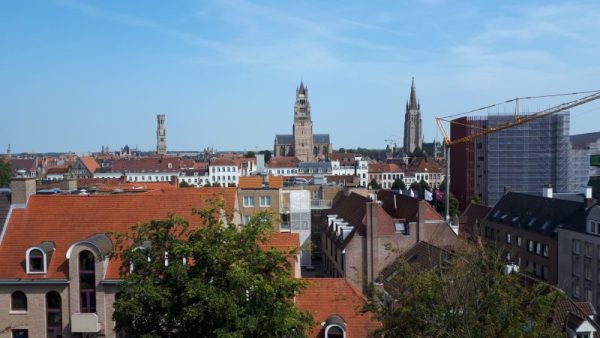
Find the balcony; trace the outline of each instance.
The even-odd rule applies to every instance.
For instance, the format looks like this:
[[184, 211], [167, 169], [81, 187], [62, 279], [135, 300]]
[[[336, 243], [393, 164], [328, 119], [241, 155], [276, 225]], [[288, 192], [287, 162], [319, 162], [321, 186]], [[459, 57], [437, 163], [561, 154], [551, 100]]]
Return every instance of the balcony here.
[[96, 313], [76, 313], [71, 316], [71, 333], [97, 333], [101, 330], [101, 326], [98, 321], [98, 317]]

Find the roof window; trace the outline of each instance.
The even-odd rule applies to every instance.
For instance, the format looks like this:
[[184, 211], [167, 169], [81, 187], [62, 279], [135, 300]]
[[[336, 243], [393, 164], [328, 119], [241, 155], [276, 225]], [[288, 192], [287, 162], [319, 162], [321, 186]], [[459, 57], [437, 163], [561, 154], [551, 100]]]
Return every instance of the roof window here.
[[26, 252], [26, 272], [29, 274], [43, 274], [47, 273], [47, 269], [51, 256], [54, 251], [55, 247], [53, 242], [45, 241], [36, 246], [29, 248]]

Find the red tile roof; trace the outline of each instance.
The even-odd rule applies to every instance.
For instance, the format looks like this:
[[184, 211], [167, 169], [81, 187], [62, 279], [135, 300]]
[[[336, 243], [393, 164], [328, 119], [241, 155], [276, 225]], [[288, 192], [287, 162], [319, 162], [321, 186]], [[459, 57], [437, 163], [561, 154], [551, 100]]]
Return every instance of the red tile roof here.
[[82, 163], [91, 174], [92, 174], [100, 167], [96, 160], [92, 157], [80, 157], [80, 160]]
[[303, 279], [308, 282], [308, 287], [302, 291], [296, 298], [296, 304], [301, 310], [311, 312], [317, 324], [312, 331], [311, 336], [316, 337], [323, 337], [324, 329], [321, 324], [326, 321], [329, 316], [336, 315], [340, 316], [346, 324], [346, 337], [349, 338], [367, 337], [370, 332], [379, 328], [381, 324], [372, 318], [371, 314], [361, 314], [360, 309], [366, 304], [366, 300], [361, 293], [351, 286], [351, 284], [342, 278], [315, 278], [313, 279]]
[[[264, 189], [262, 184], [263, 180], [263, 176], [242, 176], [239, 180], [239, 189]], [[283, 176], [268, 176], [268, 183], [269, 189], [279, 189], [283, 187]]]
[[210, 162], [210, 166], [238, 166], [240, 165], [230, 158], [218, 158]]
[[51, 175], [51, 174], [55, 175], [60, 174], [65, 174], [69, 171], [69, 167], [67, 166], [61, 166], [59, 167], [52, 167], [47, 169], [46, 171], [46, 175]]
[[[180, 159], [176, 157], [148, 157], [146, 158], [128, 158], [116, 159], [112, 161], [111, 172], [121, 172], [119, 173], [128, 172], [139, 173], [144, 172], [148, 173], [157, 172], [179, 172]], [[169, 168], [169, 164], [171, 164], [171, 168]]]
[[[45, 279], [50, 278], [63, 279], [68, 277], [68, 264], [66, 264], [66, 252], [73, 243], [99, 233], [127, 231], [131, 225], [157, 219], [164, 219], [171, 213], [184, 217], [194, 226], [200, 225], [201, 217], [191, 215], [192, 207], [202, 208], [205, 200], [216, 195], [224, 198], [228, 210], [233, 210], [235, 203], [236, 188], [204, 188], [202, 189], [188, 189], [166, 190], [148, 194], [97, 195], [89, 196], [67, 195], [35, 195], [30, 198], [27, 208], [14, 210], [0, 247], [0, 279]], [[29, 248], [44, 241], [53, 241], [56, 249], [50, 260], [47, 274], [37, 275], [27, 275], [24, 266], [25, 252]], [[109, 279], [118, 278], [118, 264], [110, 264], [107, 275]]]
[[292, 168], [297, 167], [297, 166], [299, 162], [298, 158], [294, 157], [288, 157], [278, 156], [276, 157], [272, 157], [267, 164], [268, 169], [269, 168]]

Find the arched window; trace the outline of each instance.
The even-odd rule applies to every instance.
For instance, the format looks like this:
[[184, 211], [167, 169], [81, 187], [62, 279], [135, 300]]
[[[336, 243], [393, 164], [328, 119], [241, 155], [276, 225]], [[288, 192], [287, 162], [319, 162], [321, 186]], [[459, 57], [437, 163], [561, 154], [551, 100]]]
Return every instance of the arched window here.
[[45, 256], [42, 250], [35, 248], [28, 250], [27, 257], [27, 273], [45, 273]]
[[345, 338], [344, 331], [341, 327], [332, 325], [332, 326], [327, 327], [326, 330], [325, 338]]
[[46, 311], [47, 321], [46, 319], [47, 327], [47, 338], [55, 338], [62, 337], [62, 313], [61, 298], [58, 292], [54, 291], [51, 291], [46, 294]]
[[96, 284], [95, 277], [95, 259], [93, 254], [89, 251], [86, 250], [79, 253], [79, 265], [80, 299], [81, 313], [91, 313], [96, 312], [96, 301], [95, 288]]
[[12, 293], [11, 298], [11, 311], [26, 312], [27, 310], [27, 298], [25, 294], [21, 291], [16, 291]]

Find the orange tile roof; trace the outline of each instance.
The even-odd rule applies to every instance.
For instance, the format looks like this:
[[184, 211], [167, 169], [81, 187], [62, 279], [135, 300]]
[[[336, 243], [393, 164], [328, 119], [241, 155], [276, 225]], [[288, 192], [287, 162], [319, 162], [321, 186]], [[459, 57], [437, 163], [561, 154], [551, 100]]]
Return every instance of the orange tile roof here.
[[[262, 183], [264, 178], [261, 176], [242, 176], [239, 180], [239, 189], [263, 189]], [[284, 177], [282, 176], [268, 176], [269, 184], [269, 189], [280, 189], [283, 187]]]
[[[66, 264], [66, 252], [73, 243], [99, 233], [127, 231], [131, 225], [157, 219], [164, 219], [171, 213], [184, 217], [195, 227], [201, 223], [200, 217], [191, 215], [192, 207], [202, 208], [206, 199], [216, 195], [224, 198], [227, 210], [234, 210], [236, 192], [235, 188], [205, 188], [201, 189], [190, 189], [164, 190], [150, 194], [129, 194], [84, 196], [72, 195], [35, 195], [30, 198], [27, 208], [14, 210], [6, 229], [0, 248], [0, 279], [64, 279], [68, 277], [68, 264]], [[27, 275], [24, 266], [25, 252], [29, 248], [44, 241], [54, 241], [56, 249], [50, 260], [47, 274]], [[118, 263], [111, 261], [106, 278], [118, 279]]]
[[288, 168], [297, 167], [297, 166], [299, 162], [298, 158], [294, 157], [288, 157], [278, 156], [276, 157], [272, 157], [267, 164], [268, 169], [269, 168]]
[[96, 160], [92, 157], [80, 157], [80, 160], [85, 167], [86, 167], [89, 172], [93, 174], [94, 173], [96, 169], [100, 167]]
[[213, 166], [219, 165], [224, 166], [239, 166], [233, 159], [225, 158], [218, 158], [210, 162], [210, 165]]
[[262, 183], [263, 179], [262, 176], [243, 176], [239, 178], [239, 188], [242, 189], [262, 189]]
[[362, 294], [343, 278], [307, 278], [308, 287], [302, 291], [296, 298], [296, 304], [301, 310], [310, 312], [313, 316], [316, 324], [312, 331], [311, 336], [316, 337], [322, 337], [324, 333], [324, 328], [320, 325], [332, 315], [339, 315], [346, 322], [346, 338], [368, 337], [370, 332], [380, 327], [380, 323], [372, 318], [371, 314], [361, 314], [360, 309], [366, 304], [366, 300]]

